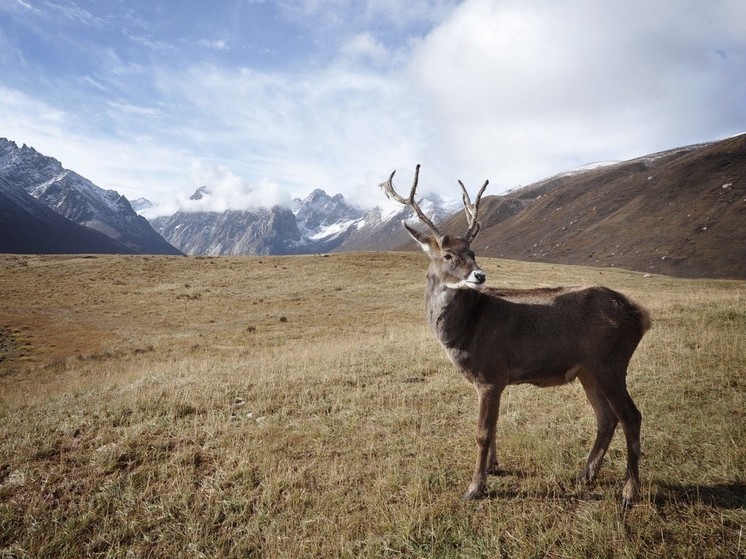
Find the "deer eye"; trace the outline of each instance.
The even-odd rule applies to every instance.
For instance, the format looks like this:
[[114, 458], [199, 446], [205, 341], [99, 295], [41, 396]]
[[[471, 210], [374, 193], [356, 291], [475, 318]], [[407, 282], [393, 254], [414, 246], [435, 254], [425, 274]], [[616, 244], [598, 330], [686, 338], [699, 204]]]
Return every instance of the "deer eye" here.
[[445, 253], [443, 256], [445, 260], [452, 260], [453, 256], [449, 253]]

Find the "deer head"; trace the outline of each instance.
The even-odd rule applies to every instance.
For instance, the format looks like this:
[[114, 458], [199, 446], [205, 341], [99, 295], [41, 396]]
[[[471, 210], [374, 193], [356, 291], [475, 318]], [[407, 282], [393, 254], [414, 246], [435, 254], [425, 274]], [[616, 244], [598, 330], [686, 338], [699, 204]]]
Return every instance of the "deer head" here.
[[459, 179], [468, 227], [464, 237], [443, 235], [421, 209], [415, 198], [419, 175], [420, 165], [416, 166], [413, 183], [409, 196], [405, 198], [396, 192], [392, 182], [396, 171], [392, 172], [388, 180], [380, 185], [387, 196], [411, 208], [423, 224], [429, 229], [430, 233], [423, 233], [413, 228], [404, 221], [403, 224], [409, 234], [430, 258], [430, 276], [449, 289], [478, 288], [485, 282], [486, 276], [476, 263], [474, 253], [470, 248], [470, 244], [479, 232], [480, 224], [477, 220], [480, 201], [489, 181], [485, 181], [473, 204], [463, 184]]

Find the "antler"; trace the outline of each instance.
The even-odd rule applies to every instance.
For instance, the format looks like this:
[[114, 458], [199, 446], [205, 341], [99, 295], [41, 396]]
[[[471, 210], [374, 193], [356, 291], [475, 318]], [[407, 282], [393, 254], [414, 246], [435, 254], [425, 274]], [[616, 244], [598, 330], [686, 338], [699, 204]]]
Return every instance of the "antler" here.
[[392, 182], [394, 176], [396, 171], [392, 172], [387, 182], [382, 183], [379, 185], [384, 191], [388, 198], [392, 198], [402, 204], [410, 207], [424, 224], [428, 226], [435, 235], [439, 237], [442, 235], [432, 222], [421, 209], [415, 200], [415, 195], [418, 184], [420, 165], [417, 163], [412, 187], [408, 198], [404, 198], [395, 191]]
[[468, 193], [464, 185], [460, 179], [458, 182], [461, 187], [463, 195], [462, 198], [468, 225], [468, 229], [463, 239], [470, 243], [471, 243], [481, 228], [481, 224], [477, 220], [477, 219], [481, 198], [490, 180], [486, 180], [484, 184], [478, 192], [474, 204], [472, 204]]

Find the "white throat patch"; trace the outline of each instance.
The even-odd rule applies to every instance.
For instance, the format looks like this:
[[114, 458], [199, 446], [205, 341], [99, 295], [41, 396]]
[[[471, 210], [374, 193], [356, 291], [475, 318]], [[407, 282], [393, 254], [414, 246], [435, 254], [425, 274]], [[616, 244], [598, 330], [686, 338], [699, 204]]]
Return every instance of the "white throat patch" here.
[[466, 280], [460, 280], [459, 282], [451, 283], [444, 283], [445, 287], [452, 289], [464, 289], [466, 288], [478, 290], [482, 288], [484, 284], [480, 284]]

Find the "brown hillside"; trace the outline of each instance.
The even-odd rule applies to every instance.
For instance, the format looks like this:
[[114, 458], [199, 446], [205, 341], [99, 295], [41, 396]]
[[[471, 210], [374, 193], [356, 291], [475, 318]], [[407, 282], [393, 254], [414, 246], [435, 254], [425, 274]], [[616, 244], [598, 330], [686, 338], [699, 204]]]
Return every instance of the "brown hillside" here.
[[[483, 229], [475, 241], [474, 248], [481, 255], [521, 260], [614, 267], [683, 277], [746, 278], [746, 134], [717, 142], [674, 150], [592, 170], [558, 176], [503, 196], [484, 198], [481, 214]], [[443, 225], [444, 231], [459, 232], [466, 230], [463, 214], [450, 217]], [[505, 206], [517, 209], [515, 215], [504, 215]]]

